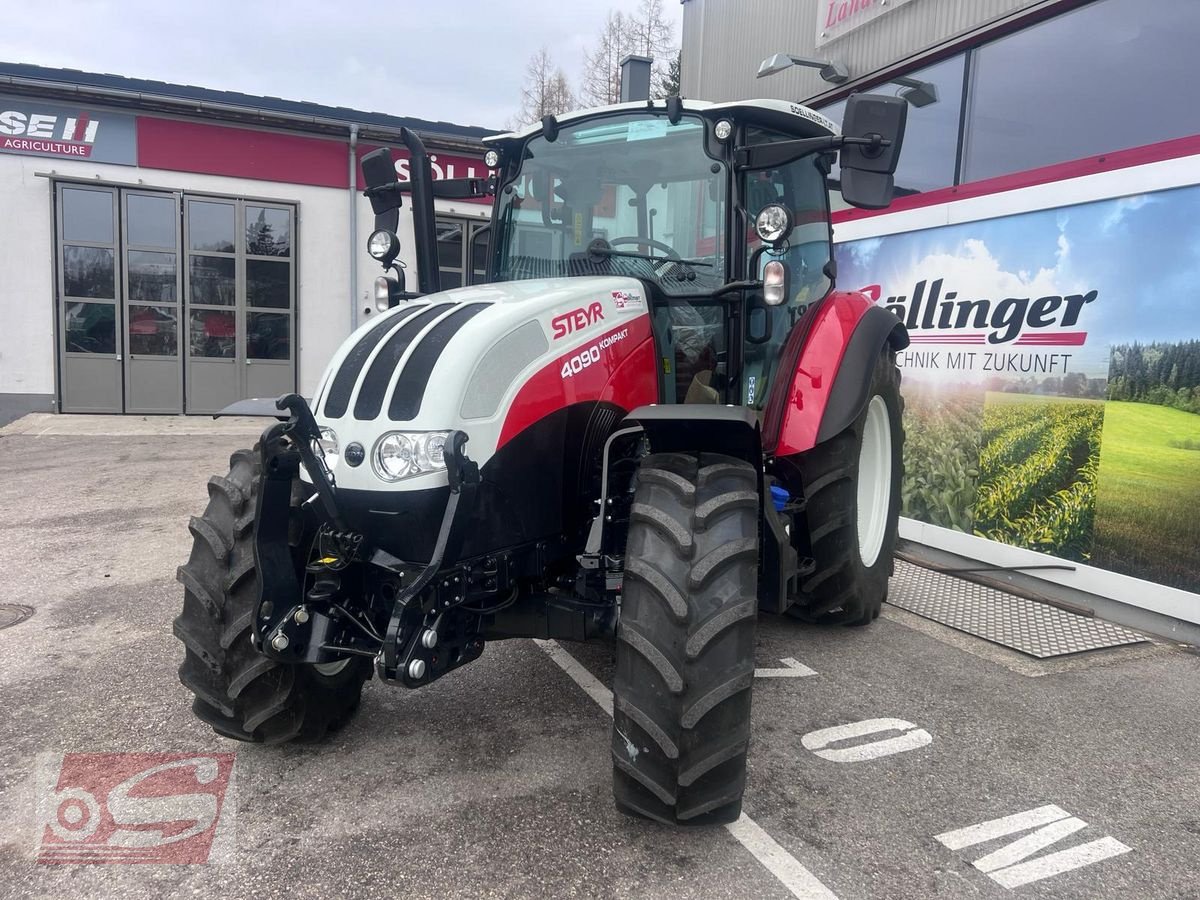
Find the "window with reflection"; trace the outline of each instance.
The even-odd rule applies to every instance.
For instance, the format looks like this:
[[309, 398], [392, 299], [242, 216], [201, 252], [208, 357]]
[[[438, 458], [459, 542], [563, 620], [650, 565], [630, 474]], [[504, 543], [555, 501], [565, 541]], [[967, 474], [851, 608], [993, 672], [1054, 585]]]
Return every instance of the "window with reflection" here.
[[175, 250], [178, 219], [174, 198], [166, 196], [153, 196], [141, 194], [126, 194], [126, 222], [125, 227], [128, 244]]
[[264, 360], [286, 360], [290, 358], [290, 315], [282, 313], [247, 312], [246, 353], [248, 358]]
[[192, 250], [228, 253], [235, 252], [235, 208], [234, 204], [192, 200], [188, 204], [188, 218], [190, 246]]
[[962, 181], [973, 181], [1179, 137], [1200, 133], [1200, 106], [1186, 95], [1197, 74], [1196, 48], [1200, 43], [1200, 21], [1196, 0], [1102, 0], [1035, 25], [975, 50]]
[[[908, 103], [907, 121], [899, 163], [895, 176], [896, 196], [944, 188], [955, 184], [955, 170], [961, 118], [965, 56], [959, 55], [869, 89], [871, 94], [888, 94], [905, 98]], [[819, 110], [840, 125], [845, 111], [845, 100]], [[836, 166], [830, 177], [833, 182], [839, 180]]]
[[130, 250], [126, 255], [126, 262], [130, 301], [173, 303], [176, 298], [176, 255], [172, 253]]
[[483, 230], [486, 224], [479, 220], [439, 217], [436, 221], [436, 228], [439, 268], [442, 289], [446, 290], [468, 284], [480, 283], [485, 279], [489, 244], [489, 233]]
[[189, 324], [189, 342], [191, 355], [197, 357], [234, 359], [236, 351], [236, 318], [234, 313], [215, 310], [193, 310], [190, 315]]
[[68, 297], [112, 299], [116, 297], [114, 253], [113, 249], [65, 245], [63, 249], [63, 263], [64, 293]]
[[62, 206], [63, 236], [65, 241], [112, 244], [114, 240], [114, 218], [113, 213], [114, 193], [106, 190], [91, 190], [80, 188], [63, 188], [61, 195]]
[[189, 257], [191, 302], [198, 304], [232, 306], [236, 299], [236, 262], [234, 258], [195, 255]]
[[251, 255], [287, 257], [291, 255], [291, 215], [288, 210], [266, 207], [253, 206], [248, 204], [245, 208], [246, 230], [246, 253]]
[[173, 307], [131, 305], [128, 309], [128, 349], [130, 353], [138, 355], [163, 356], [177, 356], [177, 313]]
[[115, 305], [111, 303], [100, 303], [72, 302], [65, 305], [65, 347], [68, 352], [81, 353], [112, 354], [116, 353], [116, 320]]
[[248, 259], [246, 263], [246, 304], [255, 307], [286, 308], [290, 307], [290, 265], [286, 262], [266, 260]]

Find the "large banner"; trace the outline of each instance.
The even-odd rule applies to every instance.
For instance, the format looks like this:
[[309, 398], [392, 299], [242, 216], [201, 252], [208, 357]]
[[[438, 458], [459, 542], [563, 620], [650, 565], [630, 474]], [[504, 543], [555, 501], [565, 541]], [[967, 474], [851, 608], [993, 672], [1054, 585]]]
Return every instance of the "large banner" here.
[[1200, 593], [1200, 243], [1200, 187], [1189, 187], [844, 243], [836, 247], [840, 286], [863, 289], [908, 324], [913, 344], [901, 356], [907, 437], [902, 516]]

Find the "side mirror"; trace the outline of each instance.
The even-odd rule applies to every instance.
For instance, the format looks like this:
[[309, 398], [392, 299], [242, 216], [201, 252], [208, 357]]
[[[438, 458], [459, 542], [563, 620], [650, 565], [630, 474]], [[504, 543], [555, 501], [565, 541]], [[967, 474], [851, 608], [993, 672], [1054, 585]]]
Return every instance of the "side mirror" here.
[[854, 94], [848, 99], [843, 120], [843, 135], [848, 141], [841, 150], [841, 192], [845, 200], [853, 206], [868, 209], [883, 209], [890, 204], [894, 190], [894, 175], [898, 162], [905, 129], [908, 105], [903, 98], [882, 95]]
[[402, 191], [398, 182], [391, 149], [381, 148], [363, 156], [361, 163], [363, 178], [366, 185], [365, 195], [369, 198], [376, 218], [375, 231], [387, 231], [394, 232], [398, 230], [399, 210], [402, 205]]

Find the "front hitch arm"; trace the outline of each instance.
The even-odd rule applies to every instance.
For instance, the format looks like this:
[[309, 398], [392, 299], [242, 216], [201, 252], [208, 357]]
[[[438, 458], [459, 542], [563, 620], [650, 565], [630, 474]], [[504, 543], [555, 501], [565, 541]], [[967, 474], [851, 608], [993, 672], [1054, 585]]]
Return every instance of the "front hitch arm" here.
[[[313, 444], [320, 439], [320, 430], [311, 411], [303, 397], [295, 393], [282, 396], [276, 402], [277, 409], [289, 411], [291, 417], [282, 424], [281, 436], [290, 438], [312, 480], [320, 501], [325, 518], [339, 531], [346, 531], [345, 525], [336, 506], [334, 483], [330, 472], [323, 459], [318, 457], [313, 449]], [[264, 457], [264, 472], [268, 460]], [[267, 432], [275, 431], [276, 426]]]
[[463, 431], [454, 431], [447, 439], [444, 451], [450, 492], [431, 558], [423, 570], [397, 594], [382, 649], [377, 659], [377, 668], [382, 679], [399, 677], [407, 681], [420, 681], [408, 677], [407, 665], [415, 646], [416, 632], [407, 643], [407, 654], [404, 653], [402, 626], [405, 612], [436, 576], [448, 551], [456, 555], [463, 539], [464, 525], [472, 510], [475, 491], [480, 479], [478, 465], [466, 456], [464, 448], [469, 438]]
[[261, 472], [255, 512], [254, 556], [259, 575], [259, 596], [252, 633], [263, 651], [281, 660], [298, 661], [304, 654], [290, 643], [280, 627], [303, 593], [289, 541], [292, 489], [301, 464], [311, 477], [324, 519], [339, 532], [347, 531], [337, 507], [334, 484], [328, 469], [312, 448], [320, 436], [320, 430], [305, 400], [297, 394], [288, 394], [276, 400], [276, 408], [290, 412], [287, 421], [275, 423], [264, 431], [261, 440]]

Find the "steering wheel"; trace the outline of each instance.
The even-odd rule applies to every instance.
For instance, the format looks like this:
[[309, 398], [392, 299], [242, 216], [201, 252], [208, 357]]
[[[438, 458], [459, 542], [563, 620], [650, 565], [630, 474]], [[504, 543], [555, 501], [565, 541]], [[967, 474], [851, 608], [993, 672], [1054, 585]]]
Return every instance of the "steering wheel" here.
[[674, 260], [682, 260], [681, 255], [671, 246], [663, 242], [648, 238], [636, 237], [619, 237], [608, 240], [609, 247], [614, 247], [620, 244], [636, 244], [647, 245], [661, 250], [666, 253], [668, 258]]

